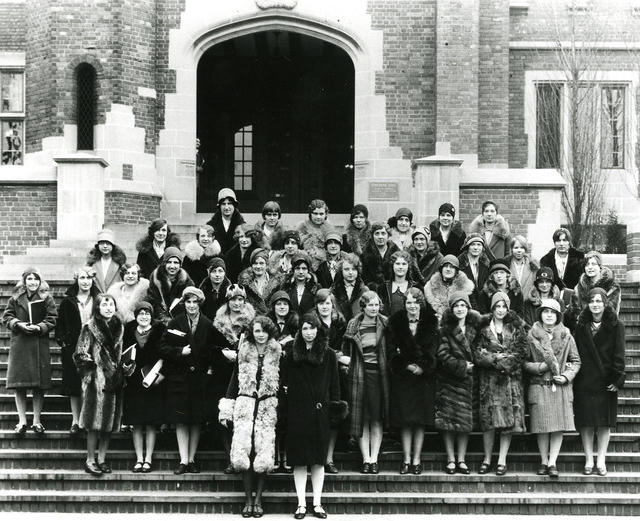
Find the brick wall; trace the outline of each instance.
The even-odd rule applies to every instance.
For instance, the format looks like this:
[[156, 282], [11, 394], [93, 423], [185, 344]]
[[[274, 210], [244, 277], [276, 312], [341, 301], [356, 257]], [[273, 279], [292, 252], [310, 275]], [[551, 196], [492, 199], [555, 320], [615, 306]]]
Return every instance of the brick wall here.
[[56, 239], [57, 213], [57, 192], [55, 184], [37, 185], [30, 184], [28, 185], [3, 185], [0, 191], [0, 258], [7, 255], [25, 254], [27, 247], [48, 246], [50, 239]]
[[376, 74], [376, 93], [386, 95], [386, 109], [387, 127], [390, 137], [390, 145], [401, 147], [405, 158], [413, 159], [433, 154], [435, 150], [436, 111], [435, 104], [436, 56], [435, 51], [435, 0], [368, 0], [368, 10], [371, 14], [373, 29], [384, 30], [383, 70]]
[[24, 1], [20, 1], [12, 2], [8, 1], [0, 3], [0, 49], [4, 51], [24, 51], [26, 43], [26, 33], [24, 29], [26, 21]]
[[113, 224], [147, 224], [151, 221], [160, 217], [160, 213], [161, 209], [160, 205], [161, 197], [148, 195], [135, 194], [131, 194], [123, 192], [105, 192], [105, 226]]

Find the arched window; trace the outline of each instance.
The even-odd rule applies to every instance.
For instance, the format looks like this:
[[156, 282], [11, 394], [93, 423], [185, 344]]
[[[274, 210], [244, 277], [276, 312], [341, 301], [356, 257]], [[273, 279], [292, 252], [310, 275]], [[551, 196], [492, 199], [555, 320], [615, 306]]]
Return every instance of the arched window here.
[[77, 133], [77, 150], [94, 150], [94, 127], [96, 120], [96, 72], [93, 66], [87, 63], [82, 63], [76, 67], [76, 111]]

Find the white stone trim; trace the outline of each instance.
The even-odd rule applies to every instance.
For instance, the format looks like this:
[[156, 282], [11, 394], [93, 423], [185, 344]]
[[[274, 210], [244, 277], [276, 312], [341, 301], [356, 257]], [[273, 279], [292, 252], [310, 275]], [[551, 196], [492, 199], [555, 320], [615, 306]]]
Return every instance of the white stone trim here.
[[633, 51], [640, 50], [640, 42], [595, 42], [545, 41], [509, 41], [509, 50], [558, 50], [559, 47], [564, 48], [570, 48], [574, 47], [580, 49], [588, 49], [608, 51]]
[[0, 52], [0, 68], [19, 68], [24, 69], [26, 64], [26, 52]]
[[464, 188], [486, 186], [506, 187], [553, 188], [561, 188], [565, 186], [566, 182], [560, 173], [555, 169], [531, 169], [527, 168], [521, 169], [501, 169], [479, 168], [474, 170], [463, 170], [460, 182], [460, 186]]

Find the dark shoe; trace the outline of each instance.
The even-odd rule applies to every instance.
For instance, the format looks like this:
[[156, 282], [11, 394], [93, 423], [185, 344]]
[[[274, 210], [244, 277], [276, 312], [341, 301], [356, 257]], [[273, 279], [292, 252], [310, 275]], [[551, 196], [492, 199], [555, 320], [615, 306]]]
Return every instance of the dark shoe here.
[[559, 473], [557, 468], [555, 465], [551, 465], [549, 466], [548, 467], [548, 476], [553, 479], [557, 479], [559, 477]]
[[305, 518], [306, 514], [306, 506], [298, 506], [296, 510], [294, 515], [294, 519], [300, 520]]
[[181, 463], [175, 468], [174, 473], [175, 475], [179, 475], [183, 474], [187, 472], [187, 465], [182, 463]]
[[103, 473], [101, 469], [99, 467], [96, 462], [93, 462], [89, 463], [85, 463], [85, 472], [90, 474], [94, 476], [101, 476]]
[[413, 466], [408, 463], [402, 463], [400, 469], [399, 473], [402, 475], [403, 475], [407, 474], [413, 470]]
[[593, 466], [585, 466], [583, 470], [583, 475], [588, 475], [586, 476], [592, 475], [594, 471]]
[[143, 469], [143, 462], [141, 461], [137, 461], [132, 470], [133, 473], [141, 473]]
[[485, 462], [483, 462], [480, 467], [478, 471], [478, 474], [488, 474], [490, 470], [490, 464]]
[[455, 474], [456, 470], [456, 465], [455, 461], [450, 461], [446, 464], [445, 469], [445, 473], [451, 475]]
[[470, 474], [470, 470], [467, 465], [465, 461], [461, 461], [457, 463], [456, 468], [457, 473], [466, 475]]
[[32, 425], [32, 429], [34, 432], [35, 433], [40, 435], [44, 434], [46, 430], [42, 423], [37, 423]]
[[102, 473], [107, 474], [112, 473], [112, 470], [108, 463], [104, 462], [97, 464]]
[[28, 428], [26, 424], [17, 424], [14, 429], [14, 433], [18, 436], [24, 436]]
[[253, 506], [253, 517], [255, 518], [259, 518], [263, 516], [264, 514], [264, 510], [261, 505], [257, 505], [257, 504]]
[[549, 471], [549, 469], [548, 465], [542, 464], [540, 464], [536, 473], [539, 477], [540, 476], [548, 475]]
[[327, 514], [321, 505], [315, 505], [313, 508], [313, 513], [314, 517], [321, 519], [325, 519], [327, 518]]
[[496, 475], [499, 476], [504, 476], [507, 472], [507, 466], [498, 464], [496, 468]]
[[284, 472], [288, 474], [292, 474], [293, 472], [293, 467], [289, 466], [285, 464], [284, 467]]
[[72, 436], [76, 436], [80, 434], [81, 430], [78, 424], [74, 423], [70, 428], [69, 433]]
[[419, 475], [422, 473], [423, 469], [422, 464], [418, 463], [420, 464], [413, 465], [412, 473], [415, 475]]
[[245, 505], [242, 510], [241, 514], [243, 518], [249, 518], [253, 516], [253, 505]]
[[187, 472], [196, 474], [200, 472], [199, 467], [196, 463], [197, 462], [193, 461], [187, 464]]
[[223, 472], [228, 475], [236, 473], [231, 463], [229, 463]]
[[131, 432], [133, 431], [132, 425], [121, 425], [120, 432], [124, 433]]
[[601, 467], [598, 466], [597, 465], [596, 470], [597, 475], [603, 477], [607, 475], [607, 471], [606, 467]]
[[377, 462], [375, 462], [370, 464], [370, 473], [373, 474], [378, 474], [379, 472], [379, 467]]
[[325, 472], [329, 474], [337, 474], [340, 472], [339, 471], [335, 465], [334, 462], [329, 462], [325, 464]]
[[150, 462], [144, 462], [142, 466], [142, 472], [145, 473], [150, 473], [152, 470], [152, 463]]
[[361, 471], [362, 474], [370, 474], [371, 472], [371, 464], [369, 463], [363, 463]]

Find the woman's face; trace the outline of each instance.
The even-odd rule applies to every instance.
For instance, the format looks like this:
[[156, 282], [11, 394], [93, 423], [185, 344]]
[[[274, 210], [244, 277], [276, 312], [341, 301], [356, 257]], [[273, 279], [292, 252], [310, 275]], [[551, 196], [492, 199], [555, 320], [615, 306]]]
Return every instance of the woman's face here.
[[555, 311], [548, 308], [546, 308], [541, 311], [541, 317], [543, 325], [551, 326], [555, 325], [557, 321], [557, 316]]
[[306, 322], [303, 322], [301, 330], [301, 335], [305, 342], [310, 343], [314, 341], [317, 335], [318, 329], [312, 325]]
[[364, 314], [370, 318], [373, 318], [377, 316], [379, 312], [380, 308], [380, 300], [376, 297], [372, 297], [364, 307]]
[[150, 312], [145, 309], [139, 311], [137, 316], [136, 317], [136, 321], [138, 325], [144, 328], [150, 325], [152, 318], [152, 316]]
[[444, 212], [439, 215], [438, 219], [441, 226], [445, 227], [445, 228], [449, 227], [452, 223], [454, 219], [453, 215], [448, 212]]
[[88, 292], [91, 288], [93, 284], [93, 278], [85, 271], [80, 271], [78, 275], [78, 279], [77, 280], [79, 289], [84, 292]]
[[508, 308], [505, 303], [504, 301], [500, 301], [495, 304], [495, 305], [492, 310], [493, 317], [497, 319], [502, 319], [506, 316], [508, 312]]
[[427, 248], [428, 244], [428, 240], [427, 239], [423, 234], [420, 233], [413, 236], [413, 244], [415, 248], [418, 252], [424, 252]]
[[190, 315], [196, 315], [199, 311], [199, 304], [200, 302], [198, 298], [194, 296], [189, 296], [184, 302], [186, 312]]
[[278, 223], [280, 217], [278, 213], [276, 212], [266, 212], [264, 215], [264, 219], [267, 226], [271, 227], [275, 227]]
[[354, 283], [358, 276], [358, 272], [354, 265], [347, 261], [343, 261], [342, 269], [342, 273], [344, 281], [350, 283]]
[[410, 228], [411, 222], [407, 216], [402, 216], [397, 219], [396, 226], [399, 232], [404, 233], [408, 232]]
[[165, 268], [167, 272], [170, 276], [174, 276], [175, 275], [179, 272], [180, 268], [180, 262], [177, 258], [173, 257], [172, 257], [167, 260], [165, 264]]
[[227, 218], [231, 217], [234, 211], [235, 207], [233, 203], [230, 198], [225, 198], [219, 203], [219, 207], [222, 215]]
[[115, 314], [116, 308], [114, 300], [110, 298], [103, 298], [100, 303], [98, 310], [101, 316], [105, 319], [109, 319]]
[[324, 207], [320, 208], [315, 208], [311, 213], [311, 219], [312, 223], [316, 225], [320, 225], [324, 223], [325, 222], [327, 217], [326, 209], [327, 208]]
[[236, 231], [236, 237], [241, 248], [248, 249], [251, 245], [251, 238], [246, 235], [242, 228], [238, 227]]
[[551, 281], [544, 279], [546, 280], [541, 280], [536, 283], [536, 286], [538, 290], [541, 294], [546, 295], [551, 291], [552, 285]]
[[388, 234], [386, 230], [387, 229], [381, 228], [379, 229], [378, 229], [373, 233], [373, 237], [375, 245], [379, 247], [386, 245], [388, 238]]
[[602, 296], [596, 293], [590, 300], [588, 304], [589, 309], [593, 315], [600, 315], [604, 310], [605, 305]]
[[136, 267], [131, 267], [126, 270], [123, 279], [126, 285], [131, 286], [136, 285], [139, 281], [139, 269]]
[[252, 265], [252, 269], [255, 276], [259, 277], [263, 276], [266, 272], [266, 262], [264, 258], [260, 257], [256, 257]]
[[339, 254], [341, 250], [341, 248], [340, 243], [334, 240], [328, 240], [325, 247], [327, 252], [330, 256], [335, 256]]
[[209, 276], [210, 279], [213, 284], [217, 285], [221, 284], [224, 280], [226, 274], [224, 269], [221, 267], [215, 267], [210, 271]]
[[25, 286], [27, 290], [28, 291], [32, 293], [36, 291], [37, 291], [40, 286], [41, 282], [40, 280], [37, 276], [33, 274], [29, 274], [25, 279]]
[[165, 241], [167, 237], [168, 229], [168, 228], [167, 224], [164, 224], [161, 228], [154, 232], [154, 240], [159, 243], [161, 243]]
[[356, 213], [351, 219], [351, 221], [353, 225], [356, 229], [360, 230], [364, 228], [366, 224], [366, 219], [363, 213], [361, 212]]
[[524, 256], [526, 252], [526, 250], [523, 245], [519, 242], [515, 241], [512, 248], [512, 253], [515, 259], [517, 260], [521, 260]]
[[395, 276], [401, 278], [406, 277], [408, 270], [408, 263], [405, 259], [400, 257], [396, 259], [393, 265], [393, 271]]
[[241, 312], [245, 303], [245, 299], [241, 296], [234, 296], [233, 298], [229, 300], [228, 305], [229, 305], [229, 309], [233, 312]]
[[447, 262], [443, 265], [442, 270], [442, 278], [445, 280], [451, 280], [455, 277], [457, 269], [451, 264]]
[[468, 309], [469, 309], [467, 305], [464, 301], [457, 301], [453, 306], [452, 310], [455, 317], [460, 320], [466, 317], [468, 313]]
[[204, 229], [200, 229], [198, 233], [198, 241], [200, 245], [204, 248], [212, 244], [214, 239], [213, 238], [213, 234]]
[[285, 253], [290, 256], [294, 254], [299, 251], [299, 247], [298, 244], [295, 239], [290, 238], [285, 242], [284, 247]]
[[569, 252], [570, 244], [566, 234], [562, 233], [558, 235], [558, 239], [554, 243], [555, 248], [558, 253], [565, 254]]
[[591, 257], [587, 261], [585, 265], [585, 274], [589, 277], [593, 278], [599, 275], [601, 271], [601, 267], [600, 266], [595, 258]]
[[482, 213], [483, 213], [483, 218], [486, 223], [492, 223], [496, 220], [497, 211], [494, 205], [489, 204], [485, 208]]
[[294, 277], [297, 282], [306, 282], [309, 274], [309, 269], [306, 263], [300, 262], [295, 266], [294, 271]]
[[473, 241], [473, 242], [469, 244], [468, 249], [469, 252], [472, 257], [478, 257], [482, 254], [483, 248], [483, 244], [479, 241]]
[[408, 294], [405, 300], [405, 306], [406, 310], [409, 315], [414, 316], [419, 313], [420, 307], [418, 300], [412, 295]]
[[289, 312], [290, 306], [288, 301], [284, 299], [280, 299], [275, 302], [274, 307], [275, 316], [283, 318], [287, 316]]
[[100, 252], [103, 256], [110, 256], [113, 250], [113, 245], [111, 242], [107, 241], [102, 241], [98, 242], [98, 248]]
[[507, 273], [503, 270], [497, 270], [492, 273], [492, 277], [497, 286], [502, 287], [506, 284], [507, 280]]
[[328, 297], [323, 301], [316, 303], [316, 308], [320, 316], [324, 318], [331, 316], [333, 305], [330, 297]]
[[261, 324], [255, 323], [253, 326], [253, 334], [256, 344], [260, 345], [264, 345], [268, 341], [269, 335], [263, 328]]

